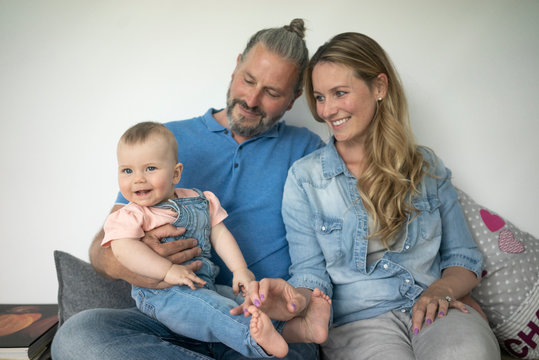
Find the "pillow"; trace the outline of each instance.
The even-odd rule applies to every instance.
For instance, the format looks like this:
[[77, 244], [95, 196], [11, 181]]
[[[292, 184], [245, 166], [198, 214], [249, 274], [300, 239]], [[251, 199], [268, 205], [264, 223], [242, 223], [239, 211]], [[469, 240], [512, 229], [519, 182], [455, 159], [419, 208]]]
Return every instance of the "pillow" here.
[[95, 271], [92, 265], [69, 254], [61, 251], [55, 250], [54, 256], [59, 287], [58, 292], [59, 318], [59, 324], [61, 324], [74, 314], [87, 309], [98, 308], [123, 308], [134, 307], [135, 303], [131, 296], [131, 285], [122, 280], [111, 280], [104, 277]]
[[478, 302], [488, 318], [491, 326], [500, 344], [508, 353], [519, 358], [539, 358], [539, 241], [531, 235], [520, 230], [497, 214], [478, 204], [462, 191], [457, 189], [461, 206], [473, 237], [484, 258], [484, 267], [482, 281], [472, 292], [472, 297]]

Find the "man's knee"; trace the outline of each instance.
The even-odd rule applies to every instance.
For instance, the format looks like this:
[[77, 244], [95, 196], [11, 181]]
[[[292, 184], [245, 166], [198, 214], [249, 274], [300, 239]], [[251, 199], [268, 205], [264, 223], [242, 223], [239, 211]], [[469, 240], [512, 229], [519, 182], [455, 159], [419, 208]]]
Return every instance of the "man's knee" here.
[[100, 317], [98, 310], [86, 310], [70, 317], [67, 321], [60, 326], [53, 340], [51, 348], [51, 354], [54, 359], [62, 360], [63, 359], [75, 359], [81, 356], [81, 354], [85, 353], [89, 356], [86, 351], [90, 334], [89, 331], [94, 331], [96, 329], [92, 323]]

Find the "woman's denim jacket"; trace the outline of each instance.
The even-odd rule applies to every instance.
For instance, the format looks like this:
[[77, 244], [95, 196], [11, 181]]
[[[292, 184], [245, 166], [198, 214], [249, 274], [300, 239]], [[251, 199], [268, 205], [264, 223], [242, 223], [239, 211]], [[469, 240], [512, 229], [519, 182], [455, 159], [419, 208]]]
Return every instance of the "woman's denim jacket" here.
[[468, 269], [480, 276], [482, 265], [482, 255], [477, 249], [467, 225], [455, 191], [450, 181], [451, 173], [431, 151], [422, 150], [424, 156], [430, 165], [429, 174], [421, 182], [421, 193], [411, 201], [420, 214], [410, 214], [406, 229], [406, 237], [402, 248], [389, 251], [379, 260], [369, 265], [366, 262], [367, 254], [368, 216], [356, 187], [356, 179], [348, 170], [337, 152], [332, 139], [327, 146], [297, 161], [290, 169], [284, 191], [282, 214], [286, 227], [292, 264], [290, 268], [291, 277], [289, 281], [294, 287], [319, 288], [332, 298], [334, 323], [338, 325], [379, 315], [392, 310], [409, 311], [423, 291], [432, 283], [441, 277], [441, 271], [447, 267], [458, 266]]

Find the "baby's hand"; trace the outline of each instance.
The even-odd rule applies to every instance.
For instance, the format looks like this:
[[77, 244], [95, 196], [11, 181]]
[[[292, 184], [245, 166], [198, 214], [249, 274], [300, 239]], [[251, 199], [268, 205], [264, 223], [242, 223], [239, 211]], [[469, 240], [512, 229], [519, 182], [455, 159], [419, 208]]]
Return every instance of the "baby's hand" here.
[[175, 285], [186, 285], [195, 290], [196, 288], [194, 284], [196, 283], [198, 287], [201, 287], [207, 283], [200, 278], [191, 270], [185, 266], [173, 264], [165, 276], [164, 281], [170, 284]]
[[249, 269], [245, 267], [237, 270], [233, 272], [233, 291], [236, 296], [241, 290], [242, 295], [245, 297], [250, 282], [255, 280], [255, 276]]

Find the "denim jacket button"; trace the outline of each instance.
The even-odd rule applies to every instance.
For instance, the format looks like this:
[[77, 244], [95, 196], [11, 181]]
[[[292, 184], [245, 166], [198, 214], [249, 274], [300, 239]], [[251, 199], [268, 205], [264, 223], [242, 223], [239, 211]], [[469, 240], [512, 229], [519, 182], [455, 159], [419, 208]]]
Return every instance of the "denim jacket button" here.
[[383, 267], [384, 269], [388, 269], [388, 265], [386, 264], [384, 264]]
[[326, 231], [326, 227], [324, 226], [322, 226], [321, 229], [322, 231]]
[[408, 283], [411, 281], [409, 279], [405, 279], [405, 282]]

